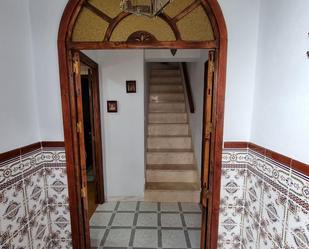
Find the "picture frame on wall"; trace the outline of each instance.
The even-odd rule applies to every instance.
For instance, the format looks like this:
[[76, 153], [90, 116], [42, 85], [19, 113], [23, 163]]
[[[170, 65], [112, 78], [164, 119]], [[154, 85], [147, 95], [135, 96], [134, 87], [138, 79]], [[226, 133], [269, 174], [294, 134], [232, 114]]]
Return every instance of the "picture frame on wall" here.
[[129, 80], [131, 81], [126, 81], [126, 92], [129, 93], [135, 93], [137, 92], [136, 85], [136, 81], [134, 80]]
[[116, 101], [107, 101], [107, 112], [112, 113], [117, 113], [118, 111], [118, 102]]

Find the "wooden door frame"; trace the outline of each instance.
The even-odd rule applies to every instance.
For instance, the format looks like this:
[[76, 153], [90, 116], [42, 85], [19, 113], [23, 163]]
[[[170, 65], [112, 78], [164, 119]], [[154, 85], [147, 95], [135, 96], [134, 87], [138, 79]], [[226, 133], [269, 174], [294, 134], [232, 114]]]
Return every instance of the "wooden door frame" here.
[[217, 55], [215, 81], [215, 88], [214, 92], [216, 96], [215, 111], [215, 120], [213, 132], [214, 142], [214, 152], [212, 166], [213, 172], [212, 179], [216, 184], [213, 185], [209, 197], [212, 214], [210, 224], [211, 229], [207, 233], [209, 244], [206, 245], [208, 249], [217, 249], [219, 217], [220, 197], [221, 163], [223, 140], [224, 110], [226, 82], [227, 50], [227, 31], [225, 21], [221, 9], [217, 0], [200, 0], [209, 17], [214, 32], [215, 40], [204, 42], [190, 42], [178, 40], [174, 42], [151, 42], [147, 43], [125, 42], [81, 42], [77, 43], [72, 41], [72, 34], [75, 23], [80, 12], [86, 0], [69, 0], [63, 14], [60, 24], [58, 35], [58, 51], [62, 105], [64, 132], [65, 147], [67, 164], [69, 200], [70, 209], [73, 249], [86, 249], [82, 242], [85, 231], [80, 221], [81, 209], [81, 190], [78, 186], [77, 182], [78, 178], [78, 154], [76, 138], [76, 111], [74, 101], [74, 90], [71, 85], [72, 77], [71, 63], [69, 59], [70, 51], [73, 49], [81, 50], [86, 49], [108, 49], [149, 48], [184, 49], [188, 48], [203, 49], [216, 49]]
[[91, 93], [93, 105], [93, 114], [90, 114], [94, 121], [93, 126], [93, 130], [95, 154], [95, 162], [94, 168], [96, 177], [95, 181], [97, 194], [96, 195], [96, 200], [98, 204], [102, 204], [105, 202], [104, 189], [104, 179], [103, 166], [102, 133], [101, 135], [102, 130], [101, 123], [100, 98], [99, 75], [99, 68], [97, 63], [80, 51], [80, 62], [92, 69], [92, 74], [93, 78], [91, 83], [92, 85], [91, 89], [92, 93]]

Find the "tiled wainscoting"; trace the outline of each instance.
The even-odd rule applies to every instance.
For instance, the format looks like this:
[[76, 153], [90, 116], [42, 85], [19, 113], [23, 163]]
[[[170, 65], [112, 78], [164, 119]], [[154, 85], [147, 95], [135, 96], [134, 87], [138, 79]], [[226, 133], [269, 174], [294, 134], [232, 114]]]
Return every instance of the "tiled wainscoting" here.
[[271, 248], [294, 249], [303, 248], [301, 249], [309, 248], [309, 178], [308, 176], [309, 166], [255, 145], [248, 143], [226, 143], [223, 155], [221, 194], [221, 207], [219, 235], [219, 248], [257, 248], [262, 249]]
[[71, 248], [71, 231], [68, 203], [67, 180], [65, 159], [64, 144], [60, 142], [42, 142], [18, 149], [6, 153], [0, 154], [0, 248], [6, 249], [17, 248], [30, 249], [53, 248]]

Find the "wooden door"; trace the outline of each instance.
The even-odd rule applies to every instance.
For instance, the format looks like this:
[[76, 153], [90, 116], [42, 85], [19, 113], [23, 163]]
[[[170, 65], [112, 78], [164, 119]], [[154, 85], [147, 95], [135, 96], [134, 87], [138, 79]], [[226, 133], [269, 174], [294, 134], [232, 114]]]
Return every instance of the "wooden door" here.
[[210, 238], [209, 234], [211, 225], [211, 197], [212, 181], [211, 183], [213, 169], [212, 164], [214, 153], [214, 145], [213, 132], [214, 117], [213, 113], [215, 100], [214, 91], [215, 93], [215, 51], [211, 50], [213, 51], [209, 51], [208, 60], [205, 64], [205, 70], [204, 101], [204, 111], [203, 144], [202, 171], [202, 191], [201, 195], [202, 215], [201, 242], [201, 248], [203, 249], [210, 248], [210, 244], [208, 240]]
[[80, 236], [84, 237], [85, 248], [88, 249], [90, 248], [90, 234], [88, 212], [87, 186], [87, 184], [86, 156], [84, 134], [83, 111], [82, 89], [81, 80], [81, 66], [80, 51], [74, 51], [72, 55], [73, 77], [73, 81], [75, 92], [76, 119], [76, 126], [78, 150], [78, 154], [80, 182], [76, 185], [80, 186], [81, 209], [81, 213], [84, 230], [82, 235]]

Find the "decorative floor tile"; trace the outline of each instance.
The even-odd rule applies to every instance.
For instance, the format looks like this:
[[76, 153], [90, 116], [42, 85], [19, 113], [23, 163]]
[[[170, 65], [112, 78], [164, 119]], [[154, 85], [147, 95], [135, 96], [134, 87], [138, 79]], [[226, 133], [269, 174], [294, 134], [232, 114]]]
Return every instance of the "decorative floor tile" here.
[[134, 216], [135, 216], [134, 213], [117, 213], [115, 216], [113, 221], [112, 224], [113, 228], [114, 226], [123, 227], [131, 227], [133, 226]]
[[97, 207], [96, 211], [114, 211], [116, 207], [117, 203], [118, 202], [107, 202], [105, 203], [103, 204], [105, 205], [98, 205], [98, 207]]
[[200, 239], [201, 231], [199, 230], [188, 230], [188, 233], [192, 249], [193, 248], [200, 248], [200, 243], [201, 245], [200, 241], [201, 237]]
[[120, 202], [120, 204], [118, 208], [118, 211], [135, 211], [137, 207], [137, 202]]
[[158, 233], [156, 229], [137, 229], [135, 232], [134, 242], [133, 243], [133, 247], [146, 248], [157, 248], [158, 246]]
[[[114, 249], [118, 248], [127, 249], [176, 249], [199, 248], [200, 238], [200, 233], [201, 213], [199, 205], [191, 203], [155, 203], [137, 202], [125, 203], [119, 202], [112, 205], [109, 203], [103, 204], [94, 214], [91, 220], [91, 248]], [[100, 220], [104, 221], [100, 224]], [[108, 206], [105, 209], [104, 205]], [[161, 209], [162, 206], [164, 211]]]
[[179, 204], [177, 203], [161, 203], [160, 206], [161, 212], [178, 212], [180, 211], [179, 206]]
[[131, 234], [131, 229], [111, 229], [108, 234], [106, 239], [103, 243], [103, 246], [106, 247], [123, 247], [127, 248], [129, 245]]
[[201, 213], [201, 208], [199, 204], [191, 203], [181, 203], [181, 208], [183, 212], [196, 212]]
[[201, 228], [201, 216], [198, 214], [184, 214], [184, 218], [186, 226], [186, 227], [193, 228]]
[[180, 214], [167, 214], [163, 213], [165, 214], [161, 214], [161, 226], [164, 227], [170, 227], [168, 228], [175, 227], [183, 227], [183, 226]]
[[140, 204], [139, 211], [150, 211], [157, 212], [158, 210], [158, 203], [154, 202], [141, 202]]
[[176, 248], [178, 249], [183, 248], [187, 248], [187, 245], [184, 232], [183, 230], [162, 230], [162, 247], [165, 248]]
[[158, 225], [158, 214], [156, 213], [140, 213], [138, 214], [137, 225], [139, 227], [157, 227]]
[[96, 248], [101, 245], [100, 244], [102, 240], [106, 230], [105, 229], [97, 228], [90, 228], [91, 240], [91, 247], [95, 247]]
[[109, 223], [112, 216], [112, 213], [99, 213], [95, 212], [92, 217], [90, 221], [90, 226], [106, 226], [104, 227], [108, 226]]

